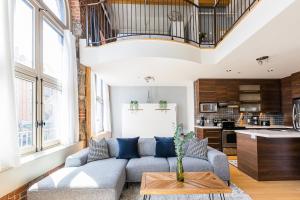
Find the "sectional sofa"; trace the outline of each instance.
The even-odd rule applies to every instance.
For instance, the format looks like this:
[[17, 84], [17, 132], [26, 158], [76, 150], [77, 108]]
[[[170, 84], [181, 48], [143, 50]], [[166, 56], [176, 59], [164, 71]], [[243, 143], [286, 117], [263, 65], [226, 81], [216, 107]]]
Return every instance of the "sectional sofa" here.
[[[109, 151], [111, 158], [87, 163], [88, 148], [82, 150], [68, 157], [65, 163], [65, 167], [57, 171], [33, 185], [28, 189], [28, 200], [89, 200], [119, 200], [123, 187], [126, 182], [141, 182], [142, 172], [167, 172], [176, 170], [176, 157], [164, 158], [158, 158], [154, 157], [156, 144], [154, 138], [140, 138], [138, 144], [139, 154], [142, 157], [128, 160], [122, 159], [116, 159], [118, 152], [118, 144], [116, 139], [107, 139]], [[184, 170], [193, 172], [196, 171], [212, 171], [225, 181], [230, 182], [230, 176], [228, 162], [226, 155], [216, 150], [209, 147], [208, 152], [208, 160], [203, 160], [195, 158], [185, 157], [183, 160]]]

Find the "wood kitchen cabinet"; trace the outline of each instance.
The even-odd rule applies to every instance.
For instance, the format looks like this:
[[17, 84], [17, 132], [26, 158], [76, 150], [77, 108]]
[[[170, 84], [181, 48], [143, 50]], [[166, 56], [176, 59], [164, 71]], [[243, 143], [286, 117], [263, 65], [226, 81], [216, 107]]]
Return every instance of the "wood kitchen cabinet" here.
[[261, 111], [264, 112], [271, 112], [269, 113], [281, 112], [281, 84], [279, 79], [238, 79], [200, 79], [195, 82], [195, 115], [199, 114], [199, 103], [216, 102], [214, 103], [223, 102], [240, 102], [240, 94], [239, 85], [260, 85], [261, 89], [260, 93], [261, 95], [261, 101], [259, 102], [261, 105]]
[[199, 87], [198, 85], [199, 91], [198, 89], [199, 97], [199, 102], [205, 103], [206, 102], [217, 102], [216, 93], [216, 80], [198, 80]]
[[208, 138], [208, 146], [209, 146], [216, 149], [220, 151], [222, 151], [222, 133], [220, 128], [196, 128], [195, 132], [196, 132], [197, 137], [200, 139]]
[[219, 79], [221, 80], [216, 80], [216, 94], [217, 102], [238, 102], [239, 100], [239, 82], [238, 80], [224, 79]]
[[296, 73], [295, 73], [291, 75], [291, 80], [292, 94], [292, 98], [300, 98], [300, 72]]
[[225, 79], [200, 79], [195, 82], [195, 96], [197, 96], [198, 97], [194, 100], [198, 100], [199, 103], [216, 102], [230, 102], [237, 101], [239, 100], [239, 96], [238, 89], [239, 81], [237, 80]]
[[282, 79], [281, 80], [281, 111], [283, 115], [283, 117], [284, 125], [288, 126], [292, 126], [293, 125], [292, 120], [292, 91], [291, 82], [291, 78], [290, 76]]
[[281, 85], [280, 80], [275, 79], [273, 80], [264, 80], [260, 81], [261, 87], [261, 106], [262, 112], [280, 113], [281, 111]]

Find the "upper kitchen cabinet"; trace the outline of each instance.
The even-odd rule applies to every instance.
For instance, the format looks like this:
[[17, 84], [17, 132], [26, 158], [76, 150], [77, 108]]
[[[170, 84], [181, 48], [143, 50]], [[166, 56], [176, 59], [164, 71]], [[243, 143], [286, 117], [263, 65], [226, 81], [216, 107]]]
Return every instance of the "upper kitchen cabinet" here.
[[229, 80], [224, 79], [222, 80], [216, 80], [216, 97], [218, 102], [238, 102], [239, 100], [239, 82], [238, 80], [234, 80], [228, 79]]
[[238, 89], [239, 81], [237, 80], [215, 79], [214, 80], [210, 79], [200, 79], [195, 82], [195, 98], [196, 102], [202, 103], [209, 102], [236, 102], [239, 100], [239, 96]]
[[280, 80], [262, 80], [260, 84], [261, 84], [261, 97], [262, 99], [261, 104], [262, 108], [262, 112], [273, 112], [271, 113], [281, 112], [281, 85]]
[[199, 101], [200, 103], [211, 102], [217, 102], [216, 89], [216, 80], [210, 80], [206, 79], [208, 80], [198, 80], [198, 91], [195, 91], [198, 93], [199, 97]]
[[283, 115], [284, 125], [288, 126], [292, 126], [292, 109], [293, 105], [292, 98], [291, 77], [290, 76], [282, 79], [281, 80], [281, 111]]
[[291, 80], [292, 94], [292, 98], [300, 98], [300, 72], [298, 72], [293, 74], [292, 73]]

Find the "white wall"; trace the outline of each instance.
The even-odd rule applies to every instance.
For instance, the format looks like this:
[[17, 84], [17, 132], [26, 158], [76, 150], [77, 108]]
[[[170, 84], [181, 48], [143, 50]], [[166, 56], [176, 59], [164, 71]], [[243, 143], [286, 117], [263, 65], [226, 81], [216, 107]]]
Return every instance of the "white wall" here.
[[178, 123], [183, 123], [186, 130], [193, 130], [193, 123], [194, 119], [193, 110], [193, 94], [191, 94], [191, 87], [181, 86], [155, 86], [151, 87], [143, 86], [111, 86], [111, 99], [112, 121], [112, 137], [121, 137], [122, 133], [122, 104], [128, 103], [132, 100], [136, 100], [140, 103], [147, 103], [147, 93], [149, 88], [150, 88], [152, 103], [159, 102], [159, 100], [165, 100], [171, 103], [177, 103], [177, 115]]

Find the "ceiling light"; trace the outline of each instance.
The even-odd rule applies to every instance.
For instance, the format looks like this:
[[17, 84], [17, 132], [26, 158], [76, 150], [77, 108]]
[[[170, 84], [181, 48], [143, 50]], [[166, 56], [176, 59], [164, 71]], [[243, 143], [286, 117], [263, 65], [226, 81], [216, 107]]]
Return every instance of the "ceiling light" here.
[[271, 68], [266, 71], [270, 72], [273, 72], [274, 70], [275, 69]]
[[231, 69], [227, 69], [226, 72], [231, 72], [232, 70]]
[[152, 76], [148, 76], [144, 77], [144, 78], [147, 83], [154, 82], [155, 80], [156, 79]]
[[269, 60], [269, 56], [263, 56], [256, 59], [256, 61], [257, 61], [259, 65], [263, 65], [263, 64], [268, 62]]

